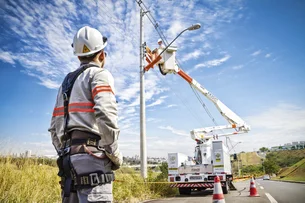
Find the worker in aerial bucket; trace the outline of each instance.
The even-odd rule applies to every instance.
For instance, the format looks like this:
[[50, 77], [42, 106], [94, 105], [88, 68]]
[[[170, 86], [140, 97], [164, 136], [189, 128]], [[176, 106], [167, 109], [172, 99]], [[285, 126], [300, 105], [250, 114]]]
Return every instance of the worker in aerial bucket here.
[[80, 67], [66, 76], [59, 90], [49, 130], [51, 134], [52, 142], [59, 156], [57, 161], [59, 168], [58, 174], [61, 178], [62, 194], [62, 201], [66, 203], [108, 202], [113, 202], [112, 187], [112, 181], [115, 180], [113, 170], [119, 169], [122, 164], [123, 159], [118, 146], [119, 129], [118, 125], [117, 106], [115, 95], [114, 80], [110, 72], [104, 68], [106, 57], [104, 49], [107, 44], [107, 38], [102, 36], [99, 30], [86, 26], [79, 30], [74, 37], [72, 46], [74, 50], [74, 55], [78, 56], [80, 63]]
[[158, 40], [159, 49], [164, 49], [166, 47], [164, 47], [162, 39], [161, 38], [159, 39]]

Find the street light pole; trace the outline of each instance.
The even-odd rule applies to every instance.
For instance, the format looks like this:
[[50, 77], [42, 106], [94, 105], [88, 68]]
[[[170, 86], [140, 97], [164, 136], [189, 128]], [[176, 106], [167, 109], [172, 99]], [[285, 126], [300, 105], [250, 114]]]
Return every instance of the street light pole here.
[[[147, 11], [143, 11], [142, 7], [141, 6], [140, 13], [140, 145], [141, 167], [141, 175], [145, 180], [147, 177], [147, 159], [146, 138], [146, 127], [145, 106], [145, 102], [144, 75], [145, 71], [144, 66], [144, 61], [145, 57], [144, 52], [144, 45], [143, 38], [144, 40], [143, 25], [143, 18], [146, 12], [149, 12]], [[201, 26], [200, 24], [196, 24], [187, 28], [180, 33], [164, 50], [160, 53], [158, 57], [178, 38], [181, 34], [187, 30], [195, 30], [200, 28]]]
[[143, 23], [143, 18], [145, 14], [145, 13], [141, 7], [140, 12], [140, 149], [141, 169], [141, 175], [145, 180], [147, 177], [147, 158], [146, 137], [146, 126], [145, 97], [145, 89], [144, 82], [145, 84], [144, 71], [144, 45], [143, 38], [144, 40]]

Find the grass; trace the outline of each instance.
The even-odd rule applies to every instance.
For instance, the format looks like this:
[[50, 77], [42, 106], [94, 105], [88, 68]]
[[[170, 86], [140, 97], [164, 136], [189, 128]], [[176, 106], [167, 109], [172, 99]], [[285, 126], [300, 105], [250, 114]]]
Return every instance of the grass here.
[[303, 159], [292, 166], [280, 171], [277, 178], [276, 179], [284, 180], [301, 181], [305, 181], [305, 158], [303, 158]]
[[57, 170], [55, 167], [47, 165], [42, 165], [34, 160], [19, 159], [19, 162], [9, 157], [1, 158], [0, 163], [0, 202], [6, 203], [25, 202], [60, 202], [60, 189], [58, 186], [59, 177], [57, 177]]
[[[59, 178], [57, 175], [58, 169], [54, 166], [55, 162], [54, 160], [35, 159], [22, 158], [0, 157], [0, 203], [22, 203], [27, 202], [34, 203], [54, 203], [61, 202], [60, 196], [61, 190], [59, 184]], [[177, 189], [172, 188], [171, 189], [167, 183], [150, 183], [153, 182], [167, 182], [167, 175], [166, 177], [162, 174], [149, 171], [146, 183], [137, 172], [129, 168], [123, 168], [116, 171], [116, 179], [113, 190], [115, 202], [129, 202], [127, 203], [139, 202], [143, 200], [152, 199], [163, 197], [175, 196], [177, 193]]]
[[248, 152], [246, 153], [241, 153], [237, 155], [240, 157], [238, 157], [241, 162], [243, 166], [254, 165], [258, 165], [262, 163], [261, 159], [257, 154], [256, 152]]

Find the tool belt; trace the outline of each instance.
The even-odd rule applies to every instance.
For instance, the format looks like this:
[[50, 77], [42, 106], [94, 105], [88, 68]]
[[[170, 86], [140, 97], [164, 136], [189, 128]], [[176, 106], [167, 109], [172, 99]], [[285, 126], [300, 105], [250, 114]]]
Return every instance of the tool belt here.
[[[70, 158], [71, 155], [83, 153], [88, 153], [94, 156], [94, 153], [100, 152], [105, 150], [99, 145], [99, 140], [100, 140], [98, 136], [92, 133], [75, 130], [69, 133], [69, 138], [64, 143], [65, 148], [59, 151], [59, 157], [57, 162], [59, 169], [58, 176], [62, 177], [61, 184], [62, 188], [64, 191], [64, 196], [69, 198], [70, 192], [76, 192], [76, 189], [96, 186], [102, 184], [109, 183], [115, 179], [114, 173], [105, 173], [101, 171], [97, 171], [89, 174], [77, 174], [74, 169], [71, 163]], [[105, 154], [100, 158], [106, 158]]]

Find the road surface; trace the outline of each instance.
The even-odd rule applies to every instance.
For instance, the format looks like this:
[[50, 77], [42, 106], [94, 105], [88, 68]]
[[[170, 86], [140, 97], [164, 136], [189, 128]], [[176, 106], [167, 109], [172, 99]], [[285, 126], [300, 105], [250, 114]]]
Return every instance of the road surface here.
[[[228, 203], [291, 203], [301, 203], [305, 202], [305, 184], [292, 183], [272, 181], [268, 180], [256, 180], [256, 186], [258, 193], [261, 197], [249, 197], [250, 180], [243, 181], [235, 183], [234, 184], [238, 191], [230, 191], [230, 193], [225, 195], [225, 202]], [[156, 200], [152, 200], [144, 201], [146, 203], [212, 203], [212, 198], [213, 190], [208, 190], [204, 191], [192, 192], [192, 195], [189, 196], [185, 195], [179, 195], [175, 197]]]
[[305, 202], [305, 184], [294, 183], [284, 182], [275, 181], [267, 180], [262, 180], [260, 179], [256, 181], [256, 187], [265, 191], [265, 193], [269, 193], [278, 203], [301, 203]]

